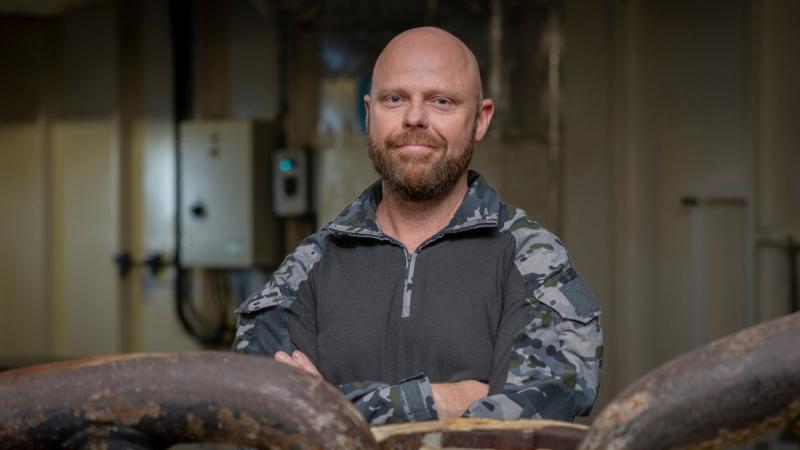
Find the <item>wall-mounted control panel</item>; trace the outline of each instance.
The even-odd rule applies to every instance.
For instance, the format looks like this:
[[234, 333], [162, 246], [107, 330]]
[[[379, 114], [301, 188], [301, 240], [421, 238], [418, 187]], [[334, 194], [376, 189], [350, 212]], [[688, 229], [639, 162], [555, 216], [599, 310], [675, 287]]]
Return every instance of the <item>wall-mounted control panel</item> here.
[[293, 149], [277, 150], [273, 155], [272, 163], [273, 172], [272, 176], [273, 184], [273, 205], [276, 216], [281, 217], [294, 217], [306, 215], [309, 211], [309, 156], [307, 150]]
[[275, 125], [247, 120], [184, 121], [180, 127], [180, 184], [181, 192], [180, 217], [180, 264], [187, 267], [237, 268], [259, 266], [274, 266], [278, 264], [279, 237], [272, 205], [271, 161], [277, 137], [277, 129]]

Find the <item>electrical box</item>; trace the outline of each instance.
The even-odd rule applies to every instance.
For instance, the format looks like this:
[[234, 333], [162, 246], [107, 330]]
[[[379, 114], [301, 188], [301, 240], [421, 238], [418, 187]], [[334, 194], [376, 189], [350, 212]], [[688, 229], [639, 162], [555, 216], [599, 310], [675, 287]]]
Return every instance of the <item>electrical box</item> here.
[[307, 150], [285, 149], [274, 153], [273, 158], [273, 205], [275, 214], [279, 217], [295, 217], [307, 214], [309, 209], [309, 160]]
[[271, 157], [277, 141], [277, 127], [269, 123], [244, 120], [184, 121], [180, 127], [180, 184], [181, 192], [180, 217], [180, 264], [187, 267], [239, 268], [258, 266], [276, 266], [279, 262], [279, 240], [277, 224], [273, 212], [271, 186]]

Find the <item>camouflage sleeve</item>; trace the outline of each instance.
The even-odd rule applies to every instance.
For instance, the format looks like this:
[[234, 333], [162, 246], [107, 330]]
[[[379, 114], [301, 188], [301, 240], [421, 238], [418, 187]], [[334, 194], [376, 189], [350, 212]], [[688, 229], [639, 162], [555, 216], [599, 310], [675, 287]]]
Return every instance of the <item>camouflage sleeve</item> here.
[[346, 384], [339, 386], [340, 391], [352, 402], [371, 426], [375, 426], [387, 424], [431, 420], [436, 420], [438, 416], [433, 400], [430, 380], [425, 375], [421, 374], [414, 377], [406, 379], [395, 385], [371, 381]]
[[527, 324], [517, 333], [510, 350], [511, 354], [506, 367], [495, 368], [505, 372], [505, 384], [502, 391], [475, 401], [463, 416], [503, 419], [541, 418], [571, 421], [577, 416], [589, 414], [598, 392], [603, 348], [603, 339], [599, 321], [600, 310], [586, 284], [572, 267], [559, 240], [527, 217], [508, 226], [518, 243], [514, 263], [523, 280], [525, 296], [522, 300], [528, 315]]
[[[304, 240], [293, 253], [287, 256], [262, 289], [244, 301], [236, 310], [237, 328], [232, 350], [236, 352], [272, 356], [279, 350], [290, 353], [293, 349], [288, 330], [288, 320], [289, 308], [295, 303], [302, 289], [309, 289], [305, 284], [311, 270], [321, 257], [321, 232]], [[316, 355], [308, 354], [311, 349], [303, 349], [312, 360], [316, 362]]]

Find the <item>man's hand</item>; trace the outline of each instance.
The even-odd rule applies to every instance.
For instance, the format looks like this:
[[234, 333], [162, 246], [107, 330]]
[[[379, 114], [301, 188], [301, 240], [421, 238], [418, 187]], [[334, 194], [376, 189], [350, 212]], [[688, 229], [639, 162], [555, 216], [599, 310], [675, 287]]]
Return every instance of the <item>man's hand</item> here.
[[460, 382], [439, 384], [432, 384], [432, 392], [439, 419], [448, 419], [460, 417], [464, 413], [471, 403], [480, 398], [487, 396], [488, 392], [488, 384], [473, 380], [465, 380]]
[[299, 351], [294, 351], [290, 357], [286, 352], [279, 351], [274, 354], [274, 359], [282, 363], [301, 369], [314, 376], [322, 378], [321, 374], [305, 354]]

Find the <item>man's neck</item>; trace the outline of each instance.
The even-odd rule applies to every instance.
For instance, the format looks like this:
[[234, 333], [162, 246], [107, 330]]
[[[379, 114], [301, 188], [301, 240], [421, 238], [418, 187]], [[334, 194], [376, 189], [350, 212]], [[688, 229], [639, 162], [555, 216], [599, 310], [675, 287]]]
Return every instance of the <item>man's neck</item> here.
[[464, 173], [457, 183], [442, 197], [436, 200], [426, 201], [408, 201], [401, 198], [384, 184], [383, 189], [383, 196], [376, 212], [378, 221], [383, 232], [402, 243], [408, 251], [415, 252], [421, 243], [435, 234], [448, 224], [461, 204], [468, 188], [467, 183], [467, 173]]

